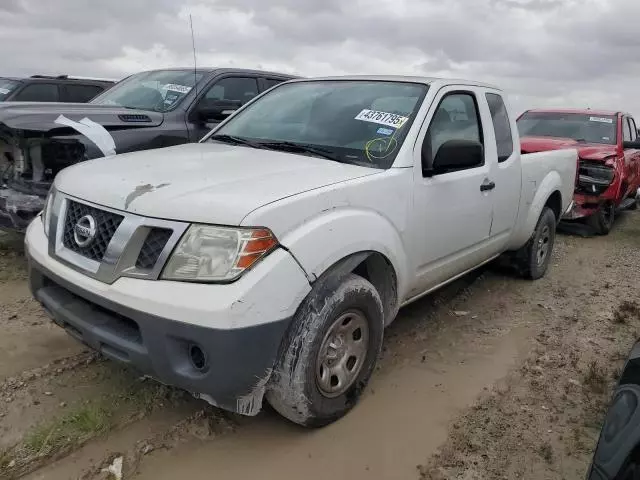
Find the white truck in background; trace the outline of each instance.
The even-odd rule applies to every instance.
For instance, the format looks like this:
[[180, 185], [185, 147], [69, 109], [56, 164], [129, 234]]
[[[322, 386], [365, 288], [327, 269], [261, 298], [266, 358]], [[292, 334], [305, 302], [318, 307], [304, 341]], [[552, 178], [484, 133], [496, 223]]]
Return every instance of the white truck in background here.
[[322, 426], [338, 419], [355, 405], [372, 373], [382, 345], [384, 328], [394, 320], [399, 308], [505, 253], [527, 278], [538, 279], [548, 270], [557, 223], [572, 201], [577, 165], [577, 151], [569, 149], [521, 156], [515, 118], [509, 115], [502, 90], [481, 83], [426, 78], [357, 76], [289, 81], [277, 86], [248, 103], [197, 143], [120, 155], [67, 167], [58, 175], [41, 215], [30, 224], [25, 239], [33, 295], [67, 333], [111, 358], [131, 364], [149, 376], [187, 390], [213, 404], [246, 415], [258, 414], [264, 397], [285, 417], [304, 426]]

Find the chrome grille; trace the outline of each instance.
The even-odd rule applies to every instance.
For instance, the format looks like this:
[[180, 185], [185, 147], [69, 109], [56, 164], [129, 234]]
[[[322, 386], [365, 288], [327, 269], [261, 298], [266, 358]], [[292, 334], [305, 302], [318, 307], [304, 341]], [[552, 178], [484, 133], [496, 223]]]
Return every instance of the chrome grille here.
[[172, 235], [173, 231], [169, 229], [157, 228], [153, 228], [149, 233], [146, 238], [136, 261], [136, 267], [142, 269], [150, 269], [154, 267], [159, 257], [166, 245]]
[[[99, 262], [102, 261], [108, 246], [124, 217], [111, 212], [98, 209], [85, 204], [69, 200], [67, 206], [67, 210], [64, 222], [63, 233], [63, 245], [68, 249], [85, 257]], [[82, 247], [78, 245], [74, 237], [74, 230], [79, 220], [86, 215], [90, 215], [95, 221], [96, 233], [94, 239], [87, 245]]]

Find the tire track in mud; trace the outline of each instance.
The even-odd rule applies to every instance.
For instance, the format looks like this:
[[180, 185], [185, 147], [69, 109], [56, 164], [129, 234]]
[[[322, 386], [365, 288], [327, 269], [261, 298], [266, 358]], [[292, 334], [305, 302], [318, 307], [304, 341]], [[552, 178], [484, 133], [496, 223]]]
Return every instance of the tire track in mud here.
[[[305, 431], [286, 422], [268, 409], [255, 418], [238, 417], [184, 398], [155, 411], [151, 411], [85, 445], [27, 477], [33, 479], [104, 478], [99, 471], [115, 457], [123, 455], [125, 478], [158, 479], [188, 476], [193, 479], [208, 478], [213, 470], [219, 478], [323, 478], [400, 478], [501, 478], [479, 467], [489, 462], [505, 467], [501, 448], [522, 459], [519, 464], [536, 466], [549, 450], [545, 443], [530, 444], [508, 433], [517, 428], [527, 429], [532, 422], [527, 411], [525, 416], [512, 414], [507, 422], [493, 424], [498, 414], [517, 409], [520, 398], [502, 394], [515, 377], [528, 379], [517, 387], [522, 395], [530, 395], [543, 385], [529, 382], [543, 369], [543, 377], [562, 388], [572, 379], [565, 363], [552, 352], [566, 347], [570, 366], [573, 350], [558, 341], [573, 336], [583, 349], [596, 349], [620, 357], [628, 331], [621, 327], [612, 334], [607, 328], [599, 333], [604, 340], [585, 334], [586, 328], [611, 314], [616, 295], [629, 295], [633, 290], [618, 279], [621, 274], [637, 281], [638, 265], [632, 265], [626, 257], [635, 243], [637, 214], [624, 215], [611, 237], [588, 239], [560, 235], [549, 276], [533, 283], [490, 270], [470, 275], [434, 295], [403, 309], [397, 321], [386, 331], [384, 348], [373, 379], [360, 404], [345, 419], [320, 431]], [[494, 438], [472, 436], [485, 430], [510, 440], [513, 445], [503, 445]], [[577, 440], [586, 450], [593, 440], [584, 429]], [[457, 431], [471, 433], [469, 447], [462, 449]], [[546, 438], [545, 423], [532, 427], [536, 438]], [[578, 455], [571, 468], [576, 471], [585, 466], [585, 456]], [[108, 386], [110, 378], [95, 378], [86, 382]], [[562, 458], [551, 442], [551, 458], [562, 463]], [[564, 429], [573, 434], [568, 422], [560, 422], [555, 434]], [[611, 242], [622, 245], [618, 254], [610, 255]], [[552, 468], [539, 478], [559, 478]], [[576, 372], [591, 368], [579, 358]], [[470, 461], [446, 453], [461, 451]], [[538, 405], [550, 408], [556, 408], [557, 402]], [[588, 317], [584, 318], [585, 305], [591, 305]], [[494, 399], [512, 398], [503, 405]], [[591, 409], [593, 422], [598, 409]], [[580, 389], [565, 394], [580, 395]], [[591, 301], [601, 296], [601, 303]], [[626, 325], [633, 331], [631, 320]]]

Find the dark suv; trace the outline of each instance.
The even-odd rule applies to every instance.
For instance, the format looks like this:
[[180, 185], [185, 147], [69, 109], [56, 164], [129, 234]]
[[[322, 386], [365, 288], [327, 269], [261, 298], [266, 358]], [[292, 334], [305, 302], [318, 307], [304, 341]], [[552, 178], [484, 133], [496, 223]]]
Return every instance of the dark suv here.
[[0, 101], [56, 102], [85, 103], [111, 87], [115, 82], [110, 80], [88, 79], [76, 78], [65, 75], [56, 76], [34, 75], [28, 78], [6, 78], [0, 77]]
[[214, 127], [247, 102], [277, 84], [297, 77], [281, 73], [230, 68], [173, 68], [141, 72], [127, 77], [108, 90], [84, 104], [40, 103], [0, 103], [0, 229], [24, 230], [28, 224], [43, 208], [45, 198], [53, 180], [59, 171], [72, 164], [109, 155], [170, 146], [198, 141]]

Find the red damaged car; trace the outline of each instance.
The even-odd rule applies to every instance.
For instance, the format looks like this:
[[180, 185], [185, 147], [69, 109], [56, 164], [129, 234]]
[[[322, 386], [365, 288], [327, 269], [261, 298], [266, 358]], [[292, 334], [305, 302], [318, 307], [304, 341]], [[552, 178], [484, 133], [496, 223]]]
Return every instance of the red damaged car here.
[[616, 210], [627, 208], [638, 209], [638, 190], [640, 186], [640, 139], [636, 124], [631, 115], [625, 113], [588, 110], [529, 110], [522, 114], [517, 121], [521, 142], [522, 153], [530, 153], [567, 148], [576, 148], [579, 153], [579, 166], [573, 205], [564, 215], [563, 220], [584, 220], [599, 234], [605, 235], [610, 231], [614, 221]]

